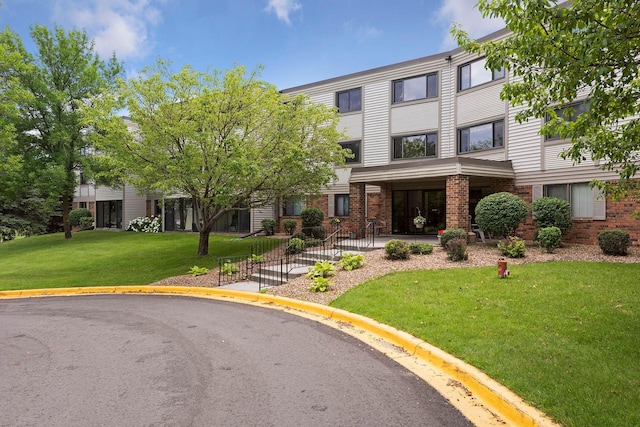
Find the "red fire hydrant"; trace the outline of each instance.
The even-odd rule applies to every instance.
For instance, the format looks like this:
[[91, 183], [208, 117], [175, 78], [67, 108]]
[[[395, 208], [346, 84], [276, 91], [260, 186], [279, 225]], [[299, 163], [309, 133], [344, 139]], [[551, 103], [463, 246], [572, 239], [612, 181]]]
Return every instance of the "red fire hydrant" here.
[[507, 261], [503, 258], [499, 258], [498, 263], [498, 277], [500, 278], [504, 278], [508, 276], [509, 275], [509, 271], [507, 268]]

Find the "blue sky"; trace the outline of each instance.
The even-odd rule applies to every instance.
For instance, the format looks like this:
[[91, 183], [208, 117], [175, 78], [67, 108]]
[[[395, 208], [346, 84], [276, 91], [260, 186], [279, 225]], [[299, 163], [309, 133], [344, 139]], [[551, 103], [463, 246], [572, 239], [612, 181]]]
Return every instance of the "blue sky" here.
[[145, 65], [151, 65], [159, 58], [171, 60], [177, 72], [185, 63], [200, 71], [231, 68], [238, 63], [252, 69], [259, 64], [264, 66], [263, 79], [283, 89], [445, 51], [455, 47], [448, 33], [452, 22], [460, 23], [473, 37], [480, 37], [501, 28], [503, 23], [482, 19], [475, 7], [475, 0], [220, 0], [0, 0], [0, 27], [8, 26], [19, 34], [31, 52], [29, 27], [36, 23], [52, 27], [54, 23], [65, 28], [83, 29], [95, 40], [96, 51], [105, 58], [115, 51], [130, 76], [136, 75]]

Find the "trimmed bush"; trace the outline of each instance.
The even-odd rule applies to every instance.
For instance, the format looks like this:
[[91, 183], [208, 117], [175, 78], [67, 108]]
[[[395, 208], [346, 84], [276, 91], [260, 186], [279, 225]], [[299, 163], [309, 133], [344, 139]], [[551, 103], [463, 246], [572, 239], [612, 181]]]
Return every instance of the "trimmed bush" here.
[[305, 240], [307, 236], [302, 232], [296, 232], [292, 237], [292, 238], [296, 238], [304, 241]]
[[297, 254], [303, 252], [306, 248], [304, 240], [297, 238], [294, 238], [290, 239], [286, 249], [287, 254]]
[[302, 220], [302, 228], [308, 228], [321, 226], [324, 219], [324, 214], [320, 209], [316, 208], [307, 208], [301, 211], [300, 216]]
[[386, 259], [393, 260], [404, 260], [409, 259], [409, 253], [410, 255], [409, 246], [406, 242], [398, 239], [393, 239], [386, 242], [385, 247]]
[[540, 228], [555, 227], [559, 228], [562, 234], [564, 234], [571, 229], [573, 223], [572, 221], [570, 204], [565, 200], [553, 197], [544, 197], [534, 201], [532, 204], [532, 211], [535, 222]]
[[410, 243], [409, 245], [409, 249], [411, 254], [420, 255], [424, 255], [431, 254], [433, 250], [433, 245], [428, 244], [424, 243]]
[[266, 236], [267, 235], [273, 235], [276, 224], [276, 220], [273, 218], [263, 218], [261, 222], [262, 227], [265, 231]]
[[460, 261], [468, 259], [467, 248], [467, 242], [466, 238], [461, 238], [457, 237], [450, 240], [446, 242], [445, 248], [447, 255], [447, 259], [451, 261]]
[[284, 219], [283, 221], [282, 219], [282, 224], [283, 228], [288, 235], [292, 235], [294, 232], [297, 226], [297, 224], [296, 220], [292, 219]]
[[491, 234], [495, 237], [503, 237], [513, 235], [520, 224], [529, 215], [529, 208], [525, 201], [517, 195], [507, 192], [501, 192], [489, 195], [481, 199], [478, 203], [475, 210], [475, 218], [476, 222], [481, 229]]
[[501, 251], [502, 255], [506, 256], [510, 258], [520, 258], [525, 256], [525, 250], [526, 252], [525, 244], [523, 240], [519, 238], [514, 236], [510, 236], [504, 241], [498, 242], [497, 247]]
[[549, 253], [553, 253], [553, 251], [561, 246], [561, 241], [562, 233], [559, 227], [551, 226], [553, 227], [547, 227], [540, 229], [537, 234], [536, 239], [545, 250]]
[[321, 226], [314, 226], [316, 227], [312, 227], [305, 230], [311, 238], [318, 239], [323, 240], [326, 236], [326, 231], [325, 227]]
[[463, 229], [455, 228], [450, 229], [446, 229], [440, 236], [440, 243], [442, 247], [446, 249], [447, 242], [453, 239], [458, 238], [467, 239], [467, 232]]
[[627, 231], [620, 229], [610, 229], [601, 231], [598, 235], [598, 244], [603, 253], [609, 255], [626, 256], [628, 252], [628, 248], [630, 244], [630, 236]]
[[88, 209], [84, 208], [76, 208], [78, 209], [74, 209], [69, 212], [69, 220], [71, 225], [73, 226], [77, 226], [81, 225], [81, 222], [83, 218], [92, 218], [92, 214], [91, 213]]

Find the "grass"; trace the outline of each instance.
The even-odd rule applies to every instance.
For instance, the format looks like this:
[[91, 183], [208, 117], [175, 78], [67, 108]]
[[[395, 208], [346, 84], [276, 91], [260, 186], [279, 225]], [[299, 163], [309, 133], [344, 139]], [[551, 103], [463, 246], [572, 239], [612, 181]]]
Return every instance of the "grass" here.
[[640, 426], [640, 264], [572, 262], [554, 262], [510, 266], [511, 276], [503, 280], [497, 278], [495, 268], [481, 268], [393, 273], [353, 288], [333, 302], [332, 306], [359, 313], [408, 332], [437, 346], [479, 368], [564, 425], [569, 426]]
[[39, 236], [7, 242], [0, 244], [0, 290], [117, 285], [145, 285], [167, 277], [186, 274], [193, 265], [215, 269], [217, 257], [248, 254], [249, 245], [257, 239], [233, 240], [228, 236], [210, 235], [209, 256], [197, 257], [198, 233], [134, 233], [99, 231], [84, 231], [79, 233], [74, 233], [72, 239], [66, 241], [61, 233]]

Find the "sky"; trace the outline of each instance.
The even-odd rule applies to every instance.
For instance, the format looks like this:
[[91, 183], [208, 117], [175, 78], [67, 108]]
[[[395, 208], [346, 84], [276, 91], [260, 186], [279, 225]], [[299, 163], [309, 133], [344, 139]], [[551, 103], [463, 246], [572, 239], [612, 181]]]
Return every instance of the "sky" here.
[[113, 54], [122, 62], [129, 77], [136, 76], [145, 66], [152, 65], [159, 59], [170, 60], [175, 72], [187, 64], [199, 71], [226, 70], [242, 64], [250, 70], [263, 66], [262, 79], [282, 89], [293, 87], [447, 51], [456, 47], [449, 34], [452, 23], [459, 23], [472, 37], [482, 37], [505, 26], [500, 21], [483, 19], [475, 7], [475, 0], [144, 0], [0, 0], [0, 28], [8, 27], [20, 36], [29, 51], [35, 53], [30, 36], [30, 26], [36, 24], [83, 30], [94, 40], [96, 52], [105, 60]]

